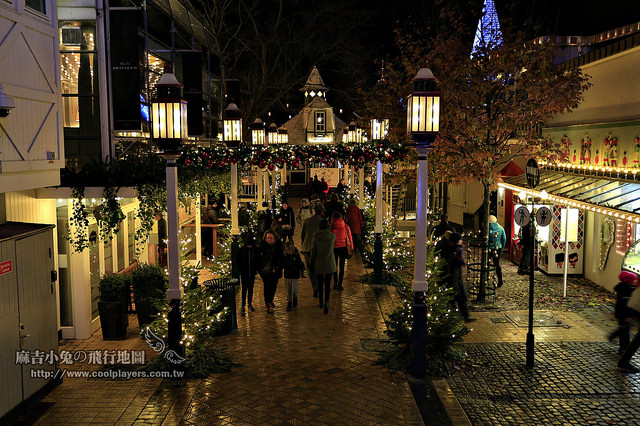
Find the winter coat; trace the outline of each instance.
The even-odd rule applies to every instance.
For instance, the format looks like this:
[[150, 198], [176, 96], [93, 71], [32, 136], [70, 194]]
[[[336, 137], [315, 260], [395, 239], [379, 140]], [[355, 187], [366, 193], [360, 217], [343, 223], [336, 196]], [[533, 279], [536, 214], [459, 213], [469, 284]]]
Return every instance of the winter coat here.
[[305, 221], [306, 219], [310, 218], [313, 214], [313, 210], [312, 210], [308, 199], [303, 197], [302, 202], [305, 203], [306, 201], [307, 206], [305, 207], [301, 207], [298, 212], [297, 217], [296, 216], [297, 223], [302, 225]]
[[312, 249], [313, 237], [314, 235], [319, 229], [320, 222], [323, 220], [322, 216], [315, 214], [305, 221], [303, 223], [301, 234], [301, 238], [302, 244], [301, 251], [304, 252], [310, 253]]
[[346, 215], [345, 219], [347, 224], [350, 228], [352, 233], [360, 235], [362, 232], [362, 228], [364, 224], [362, 212], [357, 205], [353, 204], [348, 207], [346, 211]]
[[448, 281], [449, 281], [451, 287], [455, 288], [458, 287], [463, 286], [462, 271], [462, 266], [466, 266], [463, 256], [463, 251], [462, 246], [456, 245], [454, 246], [450, 245], [446, 250], [446, 254], [445, 258], [447, 263], [449, 275]]
[[632, 318], [634, 315], [633, 309], [629, 308], [627, 305], [633, 291], [637, 291], [635, 286], [623, 282], [619, 282], [613, 289], [616, 293], [615, 311], [615, 315], [616, 319], [623, 320], [627, 318]]
[[329, 229], [324, 229], [316, 232], [313, 237], [310, 262], [313, 267], [313, 273], [317, 275], [323, 275], [332, 274], [337, 271], [334, 253], [333, 250], [336, 238], [334, 233]]
[[433, 232], [432, 233], [434, 238], [438, 238], [442, 236], [448, 230], [452, 232], [456, 232], [455, 228], [450, 224], [447, 222], [441, 222], [433, 228]]
[[242, 246], [238, 251], [236, 255], [236, 261], [239, 266], [240, 274], [244, 281], [253, 277], [258, 273], [258, 269], [260, 266], [260, 257], [258, 248], [255, 245], [250, 248], [246, 246]]
[[294, 254], [284, 254], [284, 278], [289, 279], [299, 279], [301, 275], [302, 270], [304, 270], [304, 264], [302, 260], [298, 251], [296, 250]]
[[501, 249], [505, 247], [506, 241], [506, 235], [504, 229], [500, 224], [496, 223], [489, 223], [489, 234], [488, 245], [489, 249]]
[[352, 235], [350, 229], [346, 224], [343, 219], [335, 219], [332, 221], [331, 228], [332, 232], [336, 235], [336, 238], [334, 248], [347, 247], [347, 241], [353, 250], [353, 240]]
[[289, 231], [292, 235], [295, 228], [296, 221], [295, 220], [294, 210], [290, 207], [286, 208], [288, 209], [281, 208], [278, 215], [279, 220], [281, 225], [286, 228], [286, 225], [289, 225], [290, 228]]
[[284, 252], [283, 254], [283, 248], [281, 243], [278, 239], [274, 244], [270, 245], [266, 241], [262, 241], [259, 249], [260, 267], [258, 272], [263, 279], [268, 278], [280, 278], [282, 275]]
[[341, 201], [337, 200], [338, 201], [331, 201], [327, 203], [326, 202], [324, 206], [325, 208], [325, 217], [329, 218], [330, 220], [333, 214], [333, 213], [338, 212], [343, 216], [345, 215], [345, 210], [344, 205]]

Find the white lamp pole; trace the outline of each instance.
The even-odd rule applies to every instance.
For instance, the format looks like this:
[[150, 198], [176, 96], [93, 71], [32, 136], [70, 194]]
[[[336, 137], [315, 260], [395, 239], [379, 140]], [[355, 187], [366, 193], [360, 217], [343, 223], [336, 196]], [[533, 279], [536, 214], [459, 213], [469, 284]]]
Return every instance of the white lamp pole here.
[[418, 157], [417, 207], [413, 290], [414, 294], [414, 307], [413, 311], [414, 321], [412, 330], [414, 343], [412, 365], [412, 374], [416, 377], [423, 377], [426, 373], [426, 348], [427, 314], [426, 300], [428, 288], [428, 284], [426, 280], [426, 253], [427, 231], [428, 197], [428, 164], [427, 157], [430, 147], [439, 132], [440, 93], [436, 91], [437, 85], [436, 79], [428, 68], [422, 68], [413, 79], [413, 91], [408, 97], [407, 120], [407, 130], [414, 142]]
[[180, 155], [181, 145], [188, 139], [187, 124], [187, 104], [183, 97], [183, 86], [171, 72], [165, 72], [156, 85], [156, 98], [152, 99], [152, 138], [160, 150], [160, 155], [167, 161], [166, 168], [167, 202], [167, 222], [169, 285], [167, 296], [170, 302], [171, 310], [168, 315], [168, 346], [178, 354], [182, 354], [181, 342], [182, 338], [182, 325], [180, 308], [183, 291], [180, 281], [180, 255], [179, 251], [177, 201], [178, 195], [178, 177], [176, 160]]
[[[382, 223], [383, 213], [383, 164], [378, 159], [376, 170], [376, 179], [375, 206], [376, 212], [374, 234], [375, 232], [374, 251], [374, 269], [373, 282], [378, 284], [383, 282], [383, 248], [382, 237], [383, 227]], [[388, 119], [374, 119], [371, 120], [371, 136], [373, 141], [380, 142], [386, 137], [388, 129]]]
[[[231, 102], [223, 112], [223, 139], [226, 145], [230, 149], [237, 149], [242, 140], [242, 115], [240, 110], [235, 103]], [[238, 240], [239, 236], [238, 215], [238, 187], [237, 182], [238, 168], [237, 163], [233, 163], [231, 167], [231, 234], [232, 240], [231, 247], [232, 269], [232, 276], [236, 278], [239, 274], [239, 270], [235, 260], [239, 245]]]

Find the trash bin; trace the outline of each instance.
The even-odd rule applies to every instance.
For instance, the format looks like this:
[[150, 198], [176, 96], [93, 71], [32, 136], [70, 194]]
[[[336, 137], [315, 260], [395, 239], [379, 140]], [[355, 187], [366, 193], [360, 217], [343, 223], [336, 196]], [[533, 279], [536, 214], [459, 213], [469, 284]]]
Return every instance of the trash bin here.
[[238, 284], [238, 279], [229, 277], [227, 278], [216, 278], [205, 281], [203, 284], [210, 292], [222, 296], [222, 307], [228, 307], [228, 313], [221, 329], [221, 334], [229, 334], [237, 330], [236, 301], [235, 292], [236, 294], [236, 287]]

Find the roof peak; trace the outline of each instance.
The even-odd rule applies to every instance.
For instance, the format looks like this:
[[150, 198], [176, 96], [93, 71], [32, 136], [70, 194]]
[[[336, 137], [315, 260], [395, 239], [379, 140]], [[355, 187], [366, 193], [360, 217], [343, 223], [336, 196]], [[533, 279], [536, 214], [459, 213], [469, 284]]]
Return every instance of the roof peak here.
[[329, 89], [325, 85], [323, 80], [316, 66], [314, 66], [306, 82], [301, 91], [318, 90], [323, 90], [325, 91]]

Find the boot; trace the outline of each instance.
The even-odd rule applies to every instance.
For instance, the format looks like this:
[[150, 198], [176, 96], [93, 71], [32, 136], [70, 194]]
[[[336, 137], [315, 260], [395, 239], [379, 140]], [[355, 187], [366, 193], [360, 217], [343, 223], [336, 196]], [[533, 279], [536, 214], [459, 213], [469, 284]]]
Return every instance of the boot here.
[[292, 310], [292, 304], [293, 303], [289, 302], [287, 304], [286, 310], [287, 312], [291, 312]]
[[294, 308], [297, 307], [298, 301], [297, 297], [294, 296], [293, 299], [293, 306]]

